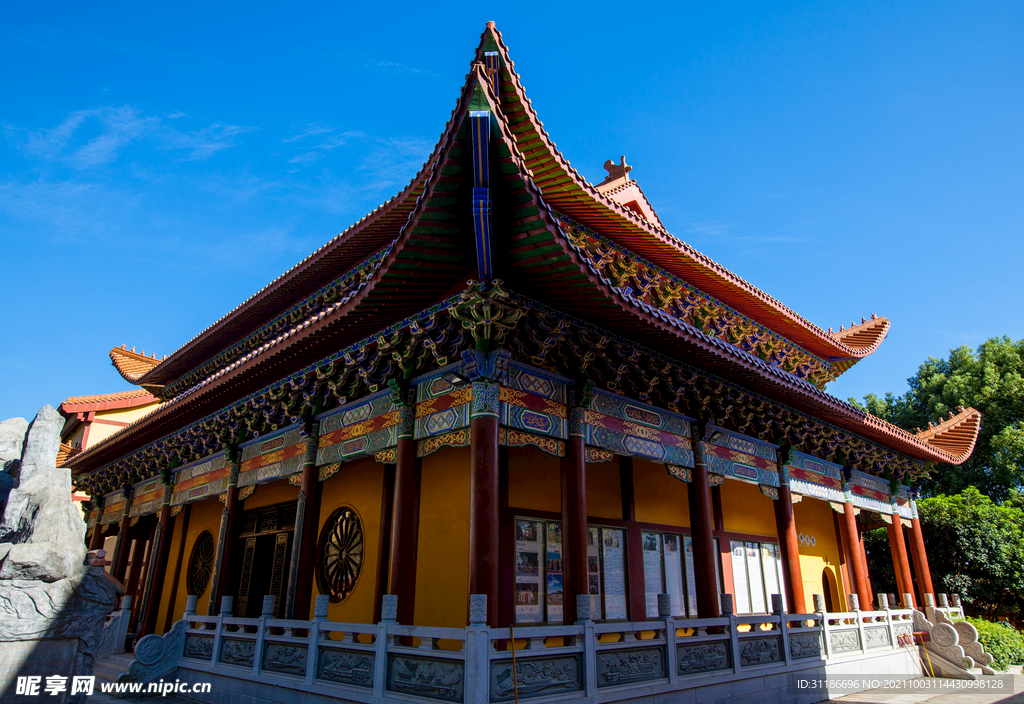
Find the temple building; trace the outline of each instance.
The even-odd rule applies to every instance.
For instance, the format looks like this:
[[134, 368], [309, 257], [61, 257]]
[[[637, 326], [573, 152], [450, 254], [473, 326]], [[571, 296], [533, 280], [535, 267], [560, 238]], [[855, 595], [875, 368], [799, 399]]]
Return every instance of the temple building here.
[[[112, 572], [137, 599], [137, 635], [167, 633], [187, 615], [238, 617], [377, 624], [394, 594], [399, 625], [460, 629], [476, 624], [523, 633], [559, 624], [637, 622], [666, 617], [685, 619], [771, 613], [778, 594], [787, 613], [814, 613], [821, 595], [829, 612], [875, 603], [860, 534], [871, 524], [888, 526], [896, 581], [915, 606], [934, 595], [915, 499], [915, 483], [939, 464], [966, 461], [977, 438], [980, 414], [969, 408], [915, 435], [830, 396], [825, 386], [879, 348], [891, 324], [876, 315], [834, 330], [819, 327], [667, 232], [623, 158], [605, 163], [608, 179], [592, 186], [574, 170], [542, 127], [499, 33], [487, 25], [450, 119], [424, 166], [406, 188], [159, 362], [117, 347], [111, 354], [117, 371], [163, 405], [65, 460], [79, 489], [93, 497], [88, 523], [92, 548], [116, 535]], [[126, 572], [132, 546], [152, 551], [148, 569]], [[404, 669], [386, 680], [392, 692], [412, 681]]]

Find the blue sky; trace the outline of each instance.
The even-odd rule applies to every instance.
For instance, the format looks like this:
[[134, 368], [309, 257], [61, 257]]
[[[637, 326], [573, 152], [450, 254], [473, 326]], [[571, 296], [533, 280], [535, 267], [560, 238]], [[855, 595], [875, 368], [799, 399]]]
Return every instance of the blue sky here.
[[129, 388], [109, 363], [107, 351], [118, 344], [166, 355], [398, 190], [415, 174], [446, 124], [486, 20], [496, 20], [543, 123], [569, 161], [593, 183], [604, 177], [603, 162], [624, 155], [668, 229], [825, 329], [875, 313], [890, 317], [894, 329], [878, 351], [828, 388], [839, 397], [905, 390], [905, 381], [926, 357], [997, 335], [1024, 336], [1019, 278], [1024, 236], [1024, 3], [674, 3], [643, 5], [518, 2], [469, 7], [410, 4], [240, 5], [212, 8], [207, 4], [8, 4], [0, 30], [0, 227], [5, 319], [0, 345], [0, 417], [32, 416], [43, 403]]

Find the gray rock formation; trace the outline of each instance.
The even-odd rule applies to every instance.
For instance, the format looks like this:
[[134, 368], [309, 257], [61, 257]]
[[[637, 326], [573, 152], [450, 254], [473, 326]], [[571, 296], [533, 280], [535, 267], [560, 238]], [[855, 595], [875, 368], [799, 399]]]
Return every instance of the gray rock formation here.
[[[14, 481], [0, 524], [0, 701], [16, 701], [15, 685], [18, 675], [69, 677], [91, 674], [93, 658], [106, 619], [123, 589], [103, 571], [102, 560], [87, 559], [84, 537], [87, 528], [71, 498], [71, 473], [55, 467], [63, 419], [51, 406], [45, 406], [30, 425], [21, 418], [0, 422], [0, 462]], [[69, 691], [48, 701], [84, 701], [84, 695], [71, 697]]]

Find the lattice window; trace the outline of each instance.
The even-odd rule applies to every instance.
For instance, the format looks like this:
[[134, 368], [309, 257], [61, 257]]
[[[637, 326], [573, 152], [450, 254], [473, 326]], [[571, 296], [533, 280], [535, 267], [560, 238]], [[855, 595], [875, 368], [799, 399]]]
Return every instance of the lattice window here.
[[340, 507], [333, 512], [325, 524], [318, 543], [316, 574], [319, 592], [328, 595], [332, 603], [338, 603], [347, 598], [355, 588], [360, 572], [363, 559], [364, 539], [362, 523], [356, 511], [349, 507]]
[[213, 569], [215, 551], [214, 540], [211, 531], [204, 530], [195, 541], [188, 563], [187, 586], [189, 595], [200, 595], [204, 593], [209, 582]]

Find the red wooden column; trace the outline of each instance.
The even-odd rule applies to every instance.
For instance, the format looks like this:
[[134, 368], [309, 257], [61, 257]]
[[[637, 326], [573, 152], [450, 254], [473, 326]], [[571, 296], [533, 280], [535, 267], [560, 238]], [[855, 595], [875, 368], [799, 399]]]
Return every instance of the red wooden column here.
[[112, 567], [112, 576], [123, 584], [125, 579], [131, 545], [131, 530], [129, 512], [131, 500], [131, 487], [124, 487], [123, 491], [124, 511], [119, 527], [118, 535]]
[[[152, 562], [152, 566], [147, 572], [147, 582], [144, 594], [145, 602], [141, 618], [142, 626], [139, 632], [140, 637], [154, 632], [160, 603], [163, 581], [172, 539], [174, 522], [172, 517], [170, 504], [172, 485], [167, 482], [157, 525], [153, 536], [154, 548]], [[158, 582], [157, 575], [161, 577]]]
[[707, 468], [703, 453], [703, 441], [700, 441], [694, 453], [694, 465], [688, 490], [691, 530], [694, 548], [694, 563], [697, 598], [698, 618], [716, 618], [720, 616], [720, 612], [715, 564], [716, 559], [713, 535], [713, 513]]
[[574, 624], [578, 621], [577, 596], [589, 594], [587, 554], [589, 534], [587, 522], [586, 473], [584, 437], [584, 412], [582, 408], [574, 407], [569, 410], [569, 435], [566, 445], [565, 455], [561, 463], [561, 503], [563, 578], [563, 624]]
[[898, 514], [892, 514], [891, 522], [887, 524], [890, 546], [892, 552], [895, 572], [900, 590], [900, 600], [905, 593], [909, 593], [915, 609], [917, 606], [906, 548], [902, 520]]
[[413, 435], [413, 407], [403, 405], [399, 410], [402, 415], [400, 422], [396, 450], [394, 489], [387, 593], [397, 596], [397, 619], [400, 624], [413, 625], [414, 621], [421, 473], [421, 460], [417, 457], [415, 441]]
[[915, 571], [922, 594], [926, 593], [935, 595], [926, 553], [921, 523], [917, 513], [915, 501], [911, 533], [913, 547], [912, 551]]
[[221, 597], [226, 595], [229, 583], [229, 576], [235, 532], [235, 522], [237, 513], [239, 462], [237, 446], [232, 445], [226, 448], [229, 472], [224, 505], [220, 525], [208, 614], [216, 616], [219, 612]]
[[89, 551], [102, 548], [104, 543], [103, 531], [103, 527], [101, 523], [104, 508], [102, 495], [95, 500], [97, 504], [97, 516], [95, 525], [88, 544]]
[[469, 594], [486, 594], [488, 601], [488, 626], [498, 626], [499, 600], [499, 457], [498, 432], [499, 385], [491, 382], [474, 382], [470, 426], [470, 503], [469, 548]]
[[846, 542], [845, 548], [853, 574], [852, 578], [853, 587], [859, 598], [861, 609], [868, 609], [872, 603], [871, 588], [867, 579], [866, 562], [857, 524], [855, 510], [852, 501], [844, 501], [844, 514], [842, 526], [843, 537]]
[[780, 474], [781, 484], [778, 491], [778, 499], [773, 502], [783, 570], [785, 577], [785, 593], [788, 613], [803, 613], [806, 609], [803, 581], [799, 555], [799, 546], [790, 488], [785, 473], [785, 468], [780, 461]]
[[163, 632], [167, 632], [172, 627], [174, 620], [174, 610], [176, 602], [182, 566], [184, 558], [184, 551], [188, 531], [191, 508], [191, 504], [187, 504], [181, 509], [182, 513], [180, 537], [176, 554], [174, 571], [171, 577], [172, 583], [165, 619], [163, 627]]
[[316, 425], [310, 421], [303, 429], [306, 440], [305, 454], [302, 468], [300, 489], [296, 507], [295, 530], [290, 561], [284, 618], [304, 620], [310, 618], [309, 609], [312, 593], [312, 583], [315, 566], [320, 496], [319, 476], [316, 464], [317, 436]]

